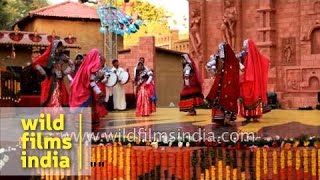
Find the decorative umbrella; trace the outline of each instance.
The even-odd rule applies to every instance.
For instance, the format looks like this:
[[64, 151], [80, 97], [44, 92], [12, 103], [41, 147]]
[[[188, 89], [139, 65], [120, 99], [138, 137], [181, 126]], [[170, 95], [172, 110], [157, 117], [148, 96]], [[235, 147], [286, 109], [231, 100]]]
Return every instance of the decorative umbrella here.
[[137, 32], [142, 24], [142, 22], [140, 19], [134, 20], [131, 16], [120, 10], [115, 7], [112, 7], [104, 5], [105, 6], [99, 6], [97, 10], [98, 12], [101, 23], [100, 32], [103, 33], [111, 32], [122, 36], [126, 33], [129, 34]]

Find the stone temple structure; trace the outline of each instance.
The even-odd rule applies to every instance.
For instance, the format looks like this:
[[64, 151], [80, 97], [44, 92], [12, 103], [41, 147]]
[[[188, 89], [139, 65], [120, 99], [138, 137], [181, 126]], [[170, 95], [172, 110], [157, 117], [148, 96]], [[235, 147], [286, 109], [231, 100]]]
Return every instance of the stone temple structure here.
[[318, 102], [317, 95], [320, 90], [320, 0], [189, 0], [190, 26], [190, 53], [197, 62], [202, 74], [206, 79], [205, 90], [207, 93], [213, 81], [205, 71], [204, 66], [211, 54], [217, 51], [217, 46], [219, 42], [225, 41], [232, 45], [237, 53], [242, 45], [242, 41], [246, 39], [252, 39], [256, 44], [264, 55], [270, 59], [269, 81], [268, 90], [277, 92], [279, 102], [283, 108], [297, 108], [303, 106], [315, 106]]

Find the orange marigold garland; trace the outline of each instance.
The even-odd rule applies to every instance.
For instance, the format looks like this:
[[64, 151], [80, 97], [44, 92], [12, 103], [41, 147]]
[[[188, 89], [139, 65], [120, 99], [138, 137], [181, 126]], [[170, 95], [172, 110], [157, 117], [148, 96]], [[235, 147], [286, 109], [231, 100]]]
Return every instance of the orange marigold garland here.
[[262, 151], [263, 165], [263, 179], [267, 179], [268, 171], [268, 165], [267, 152], [267, 148], [263, 148]]
[[119, 180], [124, 179], [125, 175], [124, 177], [124, 149], [122, 145], [121, 144], [118, 148], [119, 152], [118, 155], [119, 153], [118, 162], [118, 178], [121, 179]]
[[182, 151], [180, 148], [177, 153], [176, 160], [176, 178], [179, 179], [183, 179], [183, 156]]
[[113, 169], [113, 163], [112, 165], [113, 159], [113, 148], [110, 144], [108, 147], [107, 145], [107, 162], [108, 160], [107, 167], [107, 175], [108, 179], [112, 179], [113, 177], [113, 171], [112, 167]]
[[143, 158], [142, 154], [143, 156], [143, 152], [142, 150], [138, 150], [137, 153], [137, 176], [139, 179], [143, 177]]
[[126, 149], [125, 147], [125, 178], [126, 180], [130, 180], [130, 173], [131, 167], [130, 169], [131, 165], [131, 147], [127, 147]]
[[96, 176], [96, 166], [95, 168], [96, 162], [96, 147], [92, 147], [91, 150], [91, 154], [92, 152], [91, 157], [91, 167], [92, 165], [91, 170], [91, 179], [96, 179], [95, 174]]
[[183, 175], [183, 179], [190, 179], [191, 177], [190, 172], [192, 171], [190, 170], [191, 164], [191, 152], [193, 151], [189, 150], [185, 150], [183, 154], [183, 163], [184, 161], [183, 166], [184, 171]]
[[113, 146], [112, 151], [113, 149], [112, 158], [112, 169], [113, 167], [112, 174], [113, 172], [112, 176], [115, 180], [118, 176], [118, 148], [117, 143], [114, 143]]
[[292, 168], [293, 164], [292, 159], [292, 151], [291, 149], [286, 151], [287, 153], [287, 163], [288, 169], [287, 176], [288, 174], [288, 179], [292, 179], [293, 177], [293, 172]]
[[308, 154], [308, 150], [307, 148], [303, 148], [303, 170], [304, 174], [303, 175], [304, 179], [309, 179], [309, 169]]
[[316, 175], [317, 177], [317, 164], [316, 164], [317, 162], [316, 149], [312, 149], [311, 152], [311, 178], [312, 180], [316, 180], [317, 179]]
[[131, 159], [130, 163], [131, 169], [131, 178], [129, 179], [133, 180], [136, 180], [137, 178], [137, 154], [136, 156], [137, 151], [133, 150], [131, 150]]
[[285, 152], [282, 148], [280, 151], [280, 178], [281, 180], [285, 179], [286, 175], [285, 162]]
[[261, 153], [260, 149], [257, 149], [256, 152], [256, 168], [255, 166], [256, 172], [256, 178], [254, 179], [259, 180], [261, 179], [261, 167], [260, 169], [261, 163]]
[[300, 151], [301, 153], [300, 149], [297, 149], [295, 153], [295, 165], [296, 177], [297, 179], [301, 179], [301, 169], [300, 171], [301, 165], [301, 158]]
[[102, 169], [102, 177], [103, 179], [107, 179], [107, 148], [108, 147], [104, 146], [102, 148], [102, 160], [103, 164]]
[[96, 162], [97, 160], [96, 169], [96, 179], [101, 179], [102, 177], [102, 163], [101, 165], [102, 160], [102, 156], [103, 150], [102, 152], [102, 148], [100, 145], [96, 147], [96, 155], [97, 153]]

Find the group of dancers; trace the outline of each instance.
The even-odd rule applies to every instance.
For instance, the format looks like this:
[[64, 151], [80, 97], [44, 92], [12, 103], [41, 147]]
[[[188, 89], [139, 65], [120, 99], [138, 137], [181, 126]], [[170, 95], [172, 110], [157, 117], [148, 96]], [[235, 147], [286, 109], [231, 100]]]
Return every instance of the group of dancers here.
[[[206, 103], [210, 105], [212, 109], [212, 117], [213, 121], [227, 124], [236, 119], [238, 112], [249, 122], [251, 118], [255, 121], [262, 116], [262, 104], [267, 102], [267, 85], [269, 62], [258, 50], [253, 41], [245, 39], [241, 53], [235, 54], [228, 43], [220, 43], [218, 47], [218, 53], [211, 56], [209, 61], [206, 66], [207, 71], [215, 77], [214, 82], [210, 91], [206, 98], [204, 98], [203, 91], [203, 80], [195, 63], [188, 54], [182, 54], [183, 76], [184, 83], [179, 102], [180, 111], [188, 112], [189, 115], [196, 115], [196, 108]], [[32, 65], [36, 69], [45, 77], [41, 84], [41, 106], [48, 107], [59, 107], [70, 106], [71, 110], [76, 110], [85, 107], [92, 107], [93, 117], [93, 122], [108, 114], [106, 107], [106, 103], [112, 94], [113, 98], [114, 110], [126, 110], [126, 105], [124, 84], [130, 79], [127, 75], [125, 82], [121, 82], [121, 76], [128, 73], [126, 69], [120, 68], [118, 59], [113, 60], [111, 69], [105, 66], [105, 59], [100, 53], [98, 49], [92, 49], [85, 55], [78, 54], [73, 62], [66, 54], [65, 56], [63, 45], [60, 40], [54, 40], [47, 48], [43, 54], [34, 58]], [[133, 73], [134, 75], [133, 82], [135, 86], [136, 108], [136, 116], [147, 116], [156, 111], [156, 103], [157, 99], [153, 71], [145, 65], [145, 60], [142, 56], [138, 61]], [[68, 93], [63, 79], [66, 75], [70, 82], [70, 93]], [[112, 74], [117, 79], [115, 83], [108, 86], [112, 80]], [[64, 64], [67, 64], [67, 68], [62, 68]]]
[[252, 120], [255, 121], [262, 117], [263, 111], [263, 104], [267, 102], [267, 90], [268, 78], [269, 60], [261, 54], [252, 40], [245, 40], [241, 51], [236, 55], [228, 43], [220, 43], [218, 46], [218, 53], [211, 56], [210, 59], [206, 65], [206, 69], [210, 74], [214, 76], [214, 82], [206, 98], [203, 95], [203, 81], [194, 62], [188, 54], [183, 55], [183, 70], [184, 86], [180, 96], [180, 111], [188, 112], [189, 115], [196, 115], [196, 111], [195, 108], [204, 105], [206, 102], [212, 109], [212, 120], [217, 123], [226, 125], [230, 125], [230, 122], [236, 120], [238, 114], [239, 114], [246, 119], [245, 124]]
[[[47, 48], [44, 53], [33, 58], [32, 66], [45, 78], [41, 83], [41, 95], [40, 99], [42, 107], [70, 107], [71, 111], [76, 111], [80, 110], [84, 107], [92, 107], [92, 120], [97, 121], [108, 114], [106, 106], [110, 96], [113, 96], [113, 105], [115, 110], [126, 110], [126, 104], [124, 84], [129, 80], [128, 72], [119, 66], [119, 61], [116, 59], [112, 61], [113, 68], [109, 68], [105, 66], [105, 60], [98, 49], [91, 49], [86, 55], [78, 54], [73, 62], [65, 53], [63, 45], [60, 40], [54, 40]], [[156, 110], [155, 100], [156, 101], [153, 76], [153, 72], [144, 65], [144, 58], [140, 58], [134, 71], [134, 81], [136, 92], [136, 103], [137, 105], [136, 116], [147, 116]], [[67, 77], [70, 82], [70, 91], [68, 92], [65, 84], [64, 77]], [[126, 82], [122, 83], [120, 77], [126, 77]], [[63, 69], [65, 63], [68, 68]], [[112, 81], [116, 82], [108, 86]]]

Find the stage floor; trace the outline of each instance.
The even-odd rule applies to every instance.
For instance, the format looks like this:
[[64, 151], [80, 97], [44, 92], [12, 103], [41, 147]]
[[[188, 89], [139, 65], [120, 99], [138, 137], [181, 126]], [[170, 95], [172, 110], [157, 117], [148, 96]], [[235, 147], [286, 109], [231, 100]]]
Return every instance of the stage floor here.
[[320, 136], [320, 111], [316, 110], [307, 111], [295, 110], [273, 110], [262, 117], [259, 122], [254, 122], [247, 124], [243, 124], [244, 119], [240, 117], [237, 118], [232, 127], [218, 127], [213, 123], [211, 121], [211, 110], [207, 109], [201, 109], [197, 110], [197, 116], [187, 116], [186, 113], [181, 112], [176, 108], [158, 108], [157, 112], [148, 117], [136, 117], [134, 110], [111, 112], [104, 118], [98, 128], [99, 129], [108, 132], [113, 131], [113, 132], [125, 129], [127, 132], [141, 128], [145, 128], [147, 132], [150, 128], [152, 132], [176, 132], [180, 131], [187, 132], [197, 132], [201, 128], [207, 131], [230, 131], [253, 132], [258, 134], [261, 136], [271, 136], [292, 137], [298, 137], [302, 135]]

